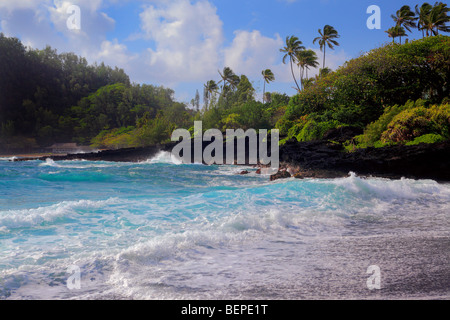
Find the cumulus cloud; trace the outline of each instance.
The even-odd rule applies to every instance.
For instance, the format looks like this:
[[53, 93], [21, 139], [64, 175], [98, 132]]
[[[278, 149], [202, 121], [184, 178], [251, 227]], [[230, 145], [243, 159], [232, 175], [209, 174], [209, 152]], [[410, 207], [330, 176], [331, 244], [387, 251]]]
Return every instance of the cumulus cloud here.
[[282, 40], [278, 34], [273, 38], [263, 36], [258, 30], [250, 31], [235, 31], [235, 36], [231, 46], [225, 49], [225, 65], [237, 70], [241, 73], [251, 76], [259, 76], [262, 70], [273, 66], [279, 63], [279, 56], [278, 52], [283, 43]]
[[[1, 31], [8, 36], [13, 36], [20, 37], [23, 43], [35, 48], [42, 48], [48, 45], [58, 49], [58, 51], [72, 51], [90, 58], [96, 55], [96, 53], [101, 47], [102, 42], [106, 40], [106, 33], [114, 29], [115, 21], [104, 13], [100, 11], [102, 4], [102, 0], [74, 0], [68, 1], [64, 0], [18, 1], [1, 0], [0, 7]], [[70, 30], [67, 26], [67, 20], [72, 14], [66, 10], [72, 5], [76, 5], [80, 6], [82, 22], [80, 30]]]
[[[211, 79], [219, 80], [217, 71], [226, 66], [230, 67], [238, 74], [246, 74], [257, 86], [262, 87], [261, 74], [262, 69], [270, 68], [274, 72], [277, 83], [289, 83], [293, 82], [289, 64], [282, 64], [282, 54], [278, 50], [284, 46], [283, 40], [278, 34], [267, 35], [258, 30], [236, 30], [232, 39], [225, 39], [223, 23], [216, 8], [210, 0], [150, 0], [142, 1], [136, 18], [139, 22], [140, 30], [129, 35], [124, 41], [112, 38], [108, 35], [117, 28], [115, 20], [103, 12], [108, 6], [121, 5], [118, 0], [0, 0], [0, 31], [9, 36], [19, 37], [24, 44], [36, 48], [42, 48], [48, 44], [62, 52], [72, 51], [87, 58], [90, 63], [104, 61], [107, 65], [123, 67], [133, 81], [160, 84], [172, 87], [182, 83], [204, 83]], [[70, 15], [67, 10], [73, 3], [81, 8], [81, 30], [68, 30], [66, 21]], [[344, 51], [327, 51], [327, 66], [334, 69], [348, 59]], [[322, 53], [315, 49], [321, 62]], [[313, 76], [317, 71], [311, 70], [309, 75]], [[131, 46], [135, 47], [133, 52], [129, 50]]]
[[96, 53], [94, 55], [96, 61], [103, 61], [106, 65], [117, 66], [126, 70], [132, 70], [138, 67], [139, 60], [139, 55], [137, 54], [130, 53], [128, 49], [124, 44], [120, 44], [116, 38], [112, 41], [105, 40], [101, 43], [100, 50]]
[[20, 0], [22, 1], [14, 0], [2, 0], [0, 3], [0, 10], [2, 9], [7, 11], [10, 12], [17, 10], [28, 9], [34, 9], [38, 8], [41, 4], [42, 2], [46, 2], [46, 3], [50, 2], [49, 0], [45, 1], [27, 0]]
[[200, 1], [193, 3], [188, 0], [162, 1], [155, 5], [148, 5], [140, 15], [143, 38], [150, 41], [156, 45], [148, 50], [145, 56], [146, 64], [151, 67], [151, 73], [158, 76], [162, 81], [199, 81], [209, 77], [219, 64], [220, 56], [219, 52], [223, 39], [222, 22], [216, 12], [216, 8], [207, 1]]

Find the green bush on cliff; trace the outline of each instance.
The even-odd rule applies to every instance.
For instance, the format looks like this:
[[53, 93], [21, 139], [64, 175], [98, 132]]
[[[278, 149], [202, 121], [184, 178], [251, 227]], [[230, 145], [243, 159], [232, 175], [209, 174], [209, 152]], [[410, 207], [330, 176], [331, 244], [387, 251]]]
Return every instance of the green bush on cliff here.
[[429, 108], [419, 107], [403, 111], [394, 118], [383, 133], [380, 140], [383, 142], [388, 142], [401, 143], [413, 141], [417, 138], [429, 134], [436, 134], [446, 139], [450, 139], [450, 105], [448, 104], [438, 106], [436, 105]]
[[[279, 127], [291, 123], [295, 125], [298, 119], [308, 114], [315, 114], [320, 118], [320, 122], [335, 121], [364, 127], [380, 119], [380, 123], [369, 128], [370, 134], [369, 141], [360, 141], [363, 145], [372, 146], [380, 139], [381, 129], [392, 120], [392, 115], [397, 115], [399, 111], [409, 108], [406, 104], [408, 100], [415, 101], [421, 99], [434, 103], [439, 103], [450, 94], [448, 83], [450, 82], [450, 37], [441, 35], [417, 40], [403, 45], [391, 44], [375, 49], [360, 57], [347, 62], [336, 71], [324, 76], [317, 77], [314, 82], [290, 100], [283, 118], [277, 122]], [[386, 113], [386, 106], [390, 106], [390, 112]], [[285, 133], [290, 130], [283, 127]]]
[[111, 130], [105, 130], [101, 131], [98, 135], [91, 140], [91, 146], [95, 148], [101, 148], [116, 149], [131, 146], [133, 138], [132, 134], [135, 129], [134, 127], [130, 126], [128, 127], [124, 127]]
[[325, 133], [331, 129], [339, 128], [347, 125], [335, 120], [321, 121], [321, 118], [314, 115], [306, 115], [297, 120], [289, 129], [287, 133], [286, 138], [281, 142], [283, 143], [288, 140], [294, 138], [299, 142], [303, 142], [322, 139]]
[[389, 107], [385, 108], [384, 112], [379, 119], [367, 125], [364, 131], [364, 134], [356, 138], [358, 148], [375, 147], [379, 147], [388, 142], [385, 141], [380, 144], [380, 140], [382, 135], [387, 129], [388, 126], [394, 118], [396, 116], [400, 113], [405, 110], [412, 109], [416, 107], [423, 106], [426, 102], [420, 99], [416, 101], [409, 101], [403, 105], [396, 105]]
[[352, 151], [357, 148], [378, 147], [382, 147], [401, 143], [411, 145], [421, 143], [429, 143], [440, 142], [450, 138], [450, 104], [434, 105], [430, 107], [426, 107], [426, 101], [420, 99], [415, 102], [409, 101], [405, 105], [388, 107], [380, 118], [367, 126], [363, 135], [355, 137], [350, 141], [346, 142], [345, 146], [348, 151]]
[[303, 128], [300, 133], [296, 137], [297, 141], [305, 141], [318, 140], [322, 139], [325, 133], [331, 129], [339, 128], [347, 125], [341, 123], [336, 120], [318, 122], [311, 120], [305, 124]]
[[442, 136], [437, 134], [427, 134], [416, 138], [412, 141], [405, 144], [408, 145], [418, 145], [416, 144], [424, 143], [428, 144], [442, 142], [446, 140], [447, 139]]

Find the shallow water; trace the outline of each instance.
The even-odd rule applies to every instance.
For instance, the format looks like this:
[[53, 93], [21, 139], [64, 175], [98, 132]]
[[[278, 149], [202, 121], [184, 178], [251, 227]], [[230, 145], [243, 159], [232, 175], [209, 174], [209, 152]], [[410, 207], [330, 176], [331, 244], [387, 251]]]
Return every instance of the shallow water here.
[[[449, 299], [450, 295], [450, 185], [427, 180], [412, 180], [362, 179], [353, 174], [341, 179], [291, 179], [269, 182], [268, 176], [256, 175], [252, 169], [249, 175], [238, 175], [242, 168], [227, 166], [179, 165], [167, 154], [162, 154], [143, 163], [122, 163], [75, 161], [40, 161], [18, 162], [0, 161], [0, 299]], [[367, 268], [374, 265], [379, 267], [380, 289], [369, 290]], [[73, 275], [71, 265], [82, 271], [79, 279], [80, 289], [69, 289], [67, 283]]]

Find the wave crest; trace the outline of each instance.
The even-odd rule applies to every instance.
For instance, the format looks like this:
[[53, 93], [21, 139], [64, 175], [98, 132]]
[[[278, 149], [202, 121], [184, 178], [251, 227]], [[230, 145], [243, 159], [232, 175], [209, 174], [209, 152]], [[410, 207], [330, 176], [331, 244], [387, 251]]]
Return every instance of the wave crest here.
[[72, 201], [65, 201], [49, 206], [30, 209], [0, 211], [0, 229], [7, 233], [7, 229], [24, 228], [32, 227], [47, 222], [52, 222], [60, 218], [70, 215], [78, 209], [94, 208], [98, 208], [117, 203], [119, 199], [115, 198], [111, 198], [107, 200], [97, 201], [86, 200]]

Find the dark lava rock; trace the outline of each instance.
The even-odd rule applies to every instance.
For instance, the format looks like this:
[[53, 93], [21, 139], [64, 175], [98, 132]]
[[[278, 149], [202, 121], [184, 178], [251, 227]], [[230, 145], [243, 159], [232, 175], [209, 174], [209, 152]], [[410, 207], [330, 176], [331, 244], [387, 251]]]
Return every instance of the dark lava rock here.
[[291, 176], [291, 174], [289, 172], [285, 170], [280, 170], [282, 171], [279, 171], [275, 174], [270, 176], [270, 181], [274, 181], [279, 179], [283, 179], [290, 178]]
[[169, 144], [165, 145], [156, 145], [144, 147], [127, 148], [112, 150], [107, 150], [90, 153], [85, 153], [62, 155], [57, 155], [41, 157], [15, 159], [15, 161], [44, 160], [51, 159], [55, 161], [74, 160], [102, 161], [121, 162], [140, 162], [145, 161], [155, 156], [159, 151], [169, 151], [173, 149], [173, 144]]
[[438, 181], [450, 181], [450, 141], [432, 144], [422, 144], [411, 146], [400, 145], [378, 148], [359, 149], [351, 153], [345, 152], [340, 144], [331, 143], [326, 141], [300, 142], [290, 140], [280, 148], [280, 162], [292, 169], [295, 175], [300, 178], [314, 177], [333, 178], [341, 176], [347, 176], [350, 171], [354, 172], [359, 175], [367, 175], [397, 179], [402, 177], [414, 179], [432, 179]]

